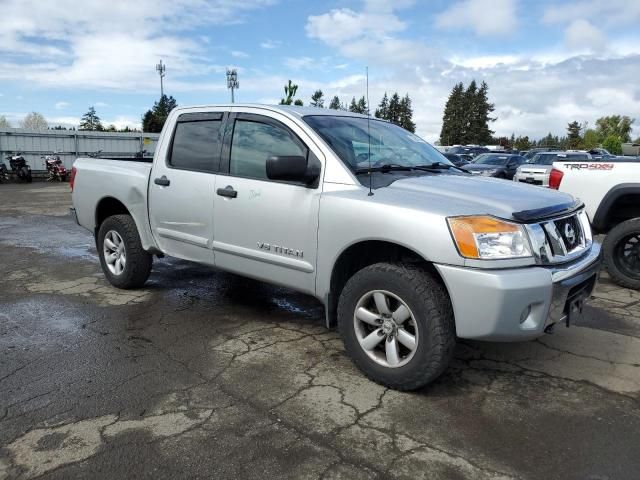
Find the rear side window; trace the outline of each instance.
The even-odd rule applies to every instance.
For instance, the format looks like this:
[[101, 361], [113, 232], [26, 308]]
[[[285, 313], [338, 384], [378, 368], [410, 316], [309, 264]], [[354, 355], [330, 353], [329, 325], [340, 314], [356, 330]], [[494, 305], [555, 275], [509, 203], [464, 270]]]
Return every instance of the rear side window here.
[[216, 172], [219, 167], [221, 144], [221, 133], [222, 119], [208, 120], [177, 122], [169, 164], [174, 168], [210, 172]]
[[230, 158], [230, 173], [237, 176], [261, 179], [267, 179], [266, 172], [266, 159], [271, 156], [307, 156], [306, 147], [287, 129], [270, 123], [266, 123], [250, 120], [238, 119], [235, 123], [232, 140]]

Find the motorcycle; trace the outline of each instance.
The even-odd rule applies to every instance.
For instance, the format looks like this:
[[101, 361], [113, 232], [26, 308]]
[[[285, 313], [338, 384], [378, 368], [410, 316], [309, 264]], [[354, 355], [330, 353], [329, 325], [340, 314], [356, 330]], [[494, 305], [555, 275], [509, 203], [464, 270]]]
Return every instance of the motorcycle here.
[[52, 181], [57, 180], [61, 182], [65, 181], [67, 177], [67, 170], [64, 166], [60, 158], [56, 153], [52, 155], [42, 156], [48, 175], [47, 181]]
[[12, 173], [20, 180], [28, 183], [32, 183], [32, 175], [30, 166], [28, 166], [24, 157], [20, 152], [13, 156], [10, 155], [5, 158], [10, 161], [9, 162]]

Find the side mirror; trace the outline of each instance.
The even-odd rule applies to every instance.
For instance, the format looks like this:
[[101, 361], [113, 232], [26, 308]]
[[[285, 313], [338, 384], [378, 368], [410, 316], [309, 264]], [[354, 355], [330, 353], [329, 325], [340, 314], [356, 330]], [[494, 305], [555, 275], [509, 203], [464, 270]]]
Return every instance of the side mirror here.
[[302, 156], [272, 156], [267, 159], [266, 166], [266, 173], [268, 178], [272, 180], [298, 182], [308, 185], [312, 184], [319, 178], [320, 169], [314, 165], [310, 165], [306, 158]]

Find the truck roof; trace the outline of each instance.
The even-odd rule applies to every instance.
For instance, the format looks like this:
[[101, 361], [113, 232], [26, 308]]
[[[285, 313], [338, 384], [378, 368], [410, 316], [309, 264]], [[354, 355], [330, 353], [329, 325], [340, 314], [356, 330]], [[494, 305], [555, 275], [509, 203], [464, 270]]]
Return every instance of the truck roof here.
[[[337, 110], [325, 108], [288, 105], [276, 105], [252, 103], [235, 103], [233, 104], [210, 104], [185, 106], [176, 108], [176, 110], [190, 110], [196, 108], [213, 108], [246, 107], [261, 108], [273, 111], [279, 111], [283, 113], [300, 117], [311, 115], [322, 115], [343, 116], [367, 118], [366, 115], [343, 110]], [[381, 120], [372, 116], [371, 119]]]

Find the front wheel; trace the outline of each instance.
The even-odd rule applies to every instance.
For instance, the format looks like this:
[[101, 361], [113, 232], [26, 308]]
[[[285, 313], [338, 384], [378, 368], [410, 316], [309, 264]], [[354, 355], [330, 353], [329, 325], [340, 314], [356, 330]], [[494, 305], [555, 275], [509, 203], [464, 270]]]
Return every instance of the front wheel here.
[[621, 223], [612, 229], [607, 235], [603, 243], [603, 249], [604, 261], [610, 276], [616, 283], [624, 287], [634, 289], [640, 289], [640, 218], [636, 218]]
[[453, 355], [456, 337], [452, 307], [446, 290], [428, 271], [419, 265], [398, 263], [378, 263], [360, 270], [348, 281], [340, 296], [338, 308], [339, 329], [348, 354], [361, 371], [373, 381], [397, 390], [415, 390], [432, 382], [445, 371]]
[[99, 229], [97, 241], [97, 247], [103, 272], [111, 284], [118, 288], [129, 289], [142, 286], [149, 277], [152, 266], [152, 255], [145, 251], [142, 246], [135, 222], [130, 215], [114, 215], [104, 220]]

